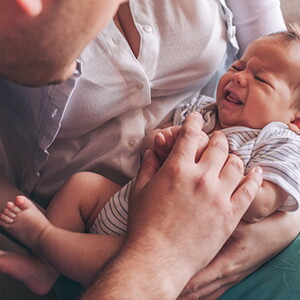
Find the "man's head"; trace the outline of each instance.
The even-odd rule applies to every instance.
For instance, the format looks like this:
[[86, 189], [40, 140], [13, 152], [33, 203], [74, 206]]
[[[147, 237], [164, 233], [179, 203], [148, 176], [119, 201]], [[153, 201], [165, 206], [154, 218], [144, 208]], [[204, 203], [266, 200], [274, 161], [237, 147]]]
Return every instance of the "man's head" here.
[[94, 38], [99, 31], [111, 20], [119, 6], [125, 0], [12, 0], [0, 0], [0, 76], [19, 83], [30, 85], [41, 85], [53, 82], [62, 81], [72, 74], [75, 65], [74, 61], [90, 40]]
[[298, 27], [294, 26], [289, 31], [272, 34], [256, 40], [249, 45], [241, 59], [233, 63], [231, 67], [221, 78], [218, 86], [217, 99], [220, 123], [222, 127], [228, 127], [237, 125], [246, 126], [253, 128], [261, 128], [273, 121], [279, 121], [289, 124], [299, 117], [300, 103], [300, 31]]

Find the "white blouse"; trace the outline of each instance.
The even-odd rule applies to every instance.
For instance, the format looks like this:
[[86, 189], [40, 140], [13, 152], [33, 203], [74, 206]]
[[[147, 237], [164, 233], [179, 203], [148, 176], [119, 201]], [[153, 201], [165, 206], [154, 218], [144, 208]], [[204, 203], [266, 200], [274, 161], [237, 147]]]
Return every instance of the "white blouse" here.
[[[278, 0], [228, 0], [232, 14], [223, 0], [130, 0], [130, 8], [134, 22], [140, 36], [140, 50], [137, 59], [133, 54], [126, 40], [112, 21], [82, 53], [76, 74], [66, 82], [59, 85], [37, 89], [26, 88], [6, 83], [11, 98], [19, 100], [26, 108], [19, 112], [20, 116], [19, 120], [24, 122], [20, 128], [28, 128], [26, 135], [20, 132], [31, 151], [26, 152], [26, 159], [20, 154], [19, 168], [23, 168], [21, 174], [16, 165], [12, 170], [8, 167], [9, 157], [1, 164], [2, 168], [17, 185], [36, 200], [44, 199], [45, 206], [48, 201], [68, 177], [81, 170], [90, 170], [101, 174], [123, 185], [126, 181], [135, 176], [139, 166], [139, 146], [146, 132], [171, 120], [174, 109], [181, 103], [188, 101], [197, 93], [212, 95], [218, 78], [232, 61], [238, 51], [235, 36], [237, 31], [242, 50], [253, 39], [261, 35], [284, 28]], [[13, 142], [9, 142], [9, 151], [13, 151]], [[1, 105], [8, 105], [1, 100]], [[8, 146], [4, 145], [4, 152]]]

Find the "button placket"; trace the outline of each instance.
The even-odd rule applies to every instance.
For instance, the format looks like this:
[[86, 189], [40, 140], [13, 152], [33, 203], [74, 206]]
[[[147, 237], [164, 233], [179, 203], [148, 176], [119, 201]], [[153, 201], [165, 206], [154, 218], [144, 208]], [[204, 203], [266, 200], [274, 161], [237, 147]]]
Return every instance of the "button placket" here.
[[51, 116], [51, 118], [55, 118], [57, 116], [58, 110], [59, 109], [55, 108], [52, 113]]
[[132, 148], [135, 147], [136, 143], [137, 143], [135, 139], [131, 139], [128, 141], [128, 145]]
[[141, 82], [137, 82], [136, 87], [140, 90], [144, 88], [144, 84]]

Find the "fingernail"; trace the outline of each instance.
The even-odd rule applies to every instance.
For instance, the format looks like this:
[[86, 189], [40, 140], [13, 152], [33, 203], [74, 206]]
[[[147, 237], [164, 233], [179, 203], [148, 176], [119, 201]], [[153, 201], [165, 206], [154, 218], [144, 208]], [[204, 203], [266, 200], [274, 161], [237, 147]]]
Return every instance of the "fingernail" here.
[[149, 159], [151, 155], [152, 150], [151, 149], [147, 149], [144, 153], [143, 157], [143, 161], [145, 161]]
[[263, 178], [263, 171], [261, 167], [257, 166], [254, 171], [257, 177], [262, 180]]
[[263, 173], [263, 171], [261, 167], [260, 166], [256, 166], [258, 167], [255, 167], [255, 171], [258, 175], [262, 175]]
[[202, 121], [203, 117], [202, 114], [197, 111], [193, 111], [192, 114], [197, 117], [201, 119]]

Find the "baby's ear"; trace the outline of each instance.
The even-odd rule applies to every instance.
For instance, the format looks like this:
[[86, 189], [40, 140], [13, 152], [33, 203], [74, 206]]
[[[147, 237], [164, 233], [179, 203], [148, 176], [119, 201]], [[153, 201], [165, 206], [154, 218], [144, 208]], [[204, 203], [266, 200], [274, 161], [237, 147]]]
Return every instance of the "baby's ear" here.
[[300, 111], [298, 111], [295, 117], [291, 122], [289, 125], [289, 128], [298, 134], [300, 134]]
[[15, 0], [16, 2], [24, 12], [30, 16], [34, 17], [39, 15], [42, 11], [43, 7], [43, 0]]

